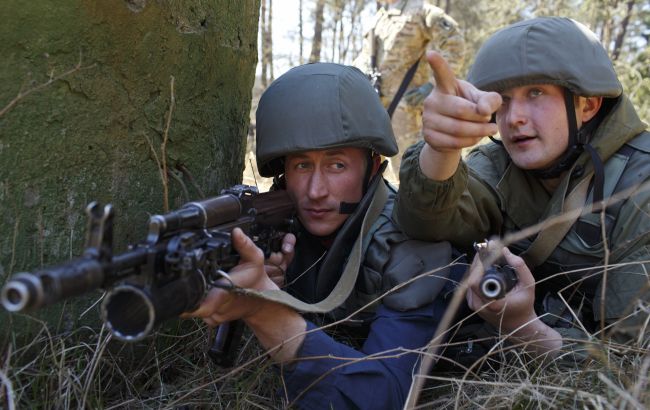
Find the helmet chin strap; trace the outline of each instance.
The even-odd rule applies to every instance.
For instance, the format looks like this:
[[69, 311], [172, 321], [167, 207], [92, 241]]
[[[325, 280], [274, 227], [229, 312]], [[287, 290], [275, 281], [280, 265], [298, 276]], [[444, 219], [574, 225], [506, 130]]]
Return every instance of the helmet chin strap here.
[[575, 111], [574, 94], [568, 89], [564, 87], [564, 94], [565, 106], [567, 115], [569, 136], [567, 149], [557, 161], [549, 167], [543, 169], [531, 170], [531, 173], [538, 178], [543, 179], [557, 178], [564, 172], [570, 169], [582, 152], [586, 150], [590, 155], [594, 168], [593, 201], [592, 213], [600, 212], [602, 205], [604, 186], [604, 167], [601, 159], [596, 150], [589, 142], [591, 135], [591, 128], [588, 124], [584, 124], [578, 131]]

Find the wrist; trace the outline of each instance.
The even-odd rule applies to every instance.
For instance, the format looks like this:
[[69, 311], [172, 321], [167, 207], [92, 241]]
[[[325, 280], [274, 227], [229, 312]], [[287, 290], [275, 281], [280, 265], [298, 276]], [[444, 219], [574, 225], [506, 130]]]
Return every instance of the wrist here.
[[420, 153], [419, 160], [420, 169], [425, 176], [436, 181], [443, 181], [447, 180], [453, 176], [458, 168], [461, 158], [461, 150], [448, 148], [435, 148], [425, 142]]
[[273, 302], [263, 301], [253, 314], [243, 319], [253, 332], [264, 349], [268, 350], [268, 353], [274, 361], [280, 363], [289, 361], [295, 359], [298, 351], [304, 340], [307, 324], [303, 317], [294, 310], [286, 306]]
[[562, 346], [562, 336], [554, 329], [545, 324], [540, 318], [536, 316], [524, 325], [514, 329], [510, 335], [510, 338], [524, 345], [524, 349], [533, 353], [542, 354], [551, 353], [559, 351]]

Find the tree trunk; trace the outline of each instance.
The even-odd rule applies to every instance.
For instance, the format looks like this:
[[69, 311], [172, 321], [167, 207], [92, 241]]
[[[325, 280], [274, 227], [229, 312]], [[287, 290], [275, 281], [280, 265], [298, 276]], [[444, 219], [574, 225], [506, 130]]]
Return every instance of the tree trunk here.
[[82, 253], [86, 223], [84, 209], [91, 200], [113, 204], [115, 211], [115, 252], [125, 251], [125, 244], [144, 241], [149, 216], [194, 200], [241, 181], [255, 64], [259, 0], [221, 0], [188, 4], [183, 2], [70, 0], [65, 2], [7, 0], [0, 2], [0, 154], [0, 284], [14, 273], [60, 262]]
[[268, 70], [266, 54], [267, 44], [266, 45], [267, 37], [267, 0], [261, 0], [260, 32], [261, 46], [260, 44], [261, 54], [261, 84], [264, 89], [269, 85], [268, 76]]
[[615, 40], [613, 54], [613, 61], [618, 59], [627, 30], [628, 25], [632, 14], [632, 10], [635, 4], [635, 0], [628, 0], [626, 4], [626, 13], [622, 21], [619, 29], [618, 34]]
[[267, 37], [266, 43], [265, 54], [267, 61], [267, 65], [269, 68], [269, 82], [272, 82], [274, 80], [273, 59], [273, 40], [272, 36], [273, 30], [272, 31], [273, 11], [273, 0], [268, 0], [269, 2], [268, 6], [267, 25], [266, 35]]
[[304, 44], [303, 19], [303, 0], [299, 0], [299, 63], [300, 65], [304, 64], [304, 52], [303, 48]]
[[309, 60], [310, 63], [316, 62], [320, 61], [321, 56], [322, 36], [324, 16], [324, 12], [325, 0], [317, 0], [314, 17], [314, 33], [312, 41], [312, 47]]

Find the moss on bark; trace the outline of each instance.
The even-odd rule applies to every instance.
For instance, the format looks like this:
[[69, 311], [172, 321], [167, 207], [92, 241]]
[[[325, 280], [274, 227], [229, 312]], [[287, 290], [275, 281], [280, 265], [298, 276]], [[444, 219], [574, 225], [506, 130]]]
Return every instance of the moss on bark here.
[[217, 194], [220, 189], [241, 181], [255, 64], [259, 0], [165, 1], [127, 0], [96, 1], [92, 0], [33, 1], [7, 0], [0, 2], [0, 107], [0, 120], [0, 285], [12, 274], [60, 262], [82, 253], [86, 220], [84, 210], [88, 202], [112, 203], [116, 209], [115, 230], [115, 251], [123, 251], [126, 244], [144, 240], [148, 215], [163, 212], [163, 187], [159, 166], [162, 144], [171, 103], [171, 80], [173, 76], [175, 104], [171, 116], [166, 153], [167, 166], [180, 178], [169, 178], [169, 206], [174, 209], [189, 199], [200, 198], [196, 185], [207, 195]]

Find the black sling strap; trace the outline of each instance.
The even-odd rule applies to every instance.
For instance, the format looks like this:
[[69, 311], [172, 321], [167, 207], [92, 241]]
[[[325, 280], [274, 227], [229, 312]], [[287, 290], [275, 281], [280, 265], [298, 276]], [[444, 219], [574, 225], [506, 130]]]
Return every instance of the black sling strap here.
[[388, 113], [391, 118], [395, 110], [413, 77], [416, 71], [422, 56], [420, 56], [408, 70], [405, 75], [401, 83], [397, 92], [393, 98], [387, 110]]

